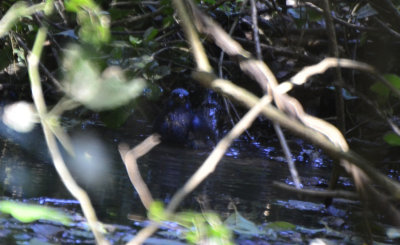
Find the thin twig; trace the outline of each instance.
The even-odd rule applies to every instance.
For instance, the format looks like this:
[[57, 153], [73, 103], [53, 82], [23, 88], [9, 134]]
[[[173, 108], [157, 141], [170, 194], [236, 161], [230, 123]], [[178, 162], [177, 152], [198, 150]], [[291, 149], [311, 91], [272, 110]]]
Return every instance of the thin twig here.
[[145, 19], [153, 17], [158, 15], [161, 14], [165, 7], [166, 6], [162, 6], [156, 10], [152, 12], [141, 15], [134, 16], [127, 18], [119, 20], [113, 21], [111, 24], [111, 26], [114, 26], [119, 24], [123, 24], [135, 22], [142, 21]]
[[[182, 188], [181, 188], [175, 193], [165, 211], [165, 214], [168, 218], [174, 212], [185, 197], [190, 193], [206, 178], [214, 171], [221, 158], [222, 158], [234, 139], [241, 135], [252, 123], [256, 118], [264, 107], [271, 102], [271, 98], [269, 95], [265, 95], [235, 126], [217, 145], [209, 156], [195, 173], [189, 179]], [[140, 244], [157, 230], [159, 224], [155, 223], [140, 231], [130, 244]]]
[[334, 190], [325, 190], [305, 189], [298, 189], [284, 183], [273, 181], [273, 185], [281, 189], [293, 192], [304, 195], [315, 197], [319, 197], [324, 198], [328, 197], [337, 198], [342, 198], [352, 200], [357, 200], [359, 199], [359, 195], [357, 193], [348, 191], [338, 190], [332, 191]]
[[137, 159], [144, 155], [149, 151], [155, 146], [160, 143], [159, 135], [152, 135], [147, 138], [140, 144], [133, 149], [129, 150], [128, 146], [124, 144], [119, 144], [119, 150], [120, 154], [128, 173], [130, 181], [138, 193], [142, 203], [145, 207], [148, 210], [153, 202], [154, 201], [150, 192], [146, 184], [142, 178], [137, 164]]
[[[39, 64], [40, 68], [53, 83], [60, 91], [64, 91], [64, 89], [60, 82], [58, 81], [46, 67], [43, 63], [39, 61]], [[23, 48], [25, 52], [29, 55], [31, 54], [31, 52], [23, 40], [15, 33], [15, 37], [19, 45]]]
[[[340, 66], [335, 66], [335, 80], [337, 80], [335, 87], [335, 98], [336, 106], [337, 126], [342, 133], [346, 131], [345, 119], [344, 106], [344, 100], [342, 92], [344, 82], [342, 77], [341, 70]], [[327, 31], [329, 39], [330, 53], [334, 58], [340, 58], [339, 54], [339, 50], [337, 42], [337, 37], [331, 14], [330, 8], [328, 0], [322, 0], [322, 4], [324, 12], [323, 12], [325, 20], [327, 27]]]
[[[287, 161], [292, 178], [296, 188], [301, 189], [301, 184], [299, 176], [292, 158], [291, 152], [286, 140], [283, 132], [279, 124], [273, 121], [273, 126], [275, 131], [277, 135]], [[260, 44], [259, 40], [258, 27], [257, 17], [258, 17], [255, 0], [250, 0], [251, 4], [252, 14], [252, 18], [253, 24], [252, 22], [254, 41], [256, 53], [256, 56], [259, 61], [262, 61], [263, 57], [262, 56]], [[269, 87], [272, 91], [276, 88], [277, 84], [273, 82], [271, 82]], [[272, 81], [276, 78], [271, 79], [272, 75], [270, 75], [268, 81]], [[264, 87], [264, 92], [266, 93], [268, 92]], [[265, 74], [270, 74], [269, 72]]]
[[32, 96], [40, 118], [46, 142], [56, 169], [64, 184], [72, 195], [79, 201], [85, 216], [98, 244], [109, 244], [109, 242], [105, 239], [100, 230], [100, 224], [97, 219], [96, 215], [88, 195], [83, 189], [79, 187], [71, 175], [65, 164], [57, 145], [56, 140], [50, 128], [46, 119], [47, 114], [47, 110], [43, 94], [38, 67], [40, 54], [42, 53], [43, 44], [46, 37], [47, 29], [43, 27], [38, 31], [32, 52], [27, 59], [29, 76], [31, 83]]
[[185, 2], [182, 0], [173, 0], [173, 3], [181, 19], [181, 25], [184, 30], [186, 37], [189, 42], [191, 46], [193, 55], [195, 59], [198, 70], [202, 71], [211, 72], [212, 70], [211, 66], [208, 61], [207, 56], [193, 24], [192, 20], [190, 16], [187, 8], [185, 8], [185, 3], [192, 4], [191, 2]]
[[255, 44], [256, 56], [258, 60], [262, 60], [261, 47], [260, 48], [259, 34], [258, 23], [257, 19], [258, 17], [256, 5], [255, 0], [250, 0], [251, 6], [252, 25], [253, 31], [253, 36]]
[[[346, 159], [360, 168], [377, 184], [378, 184], [392, 195], [396, 199], [400, 199], [400, 184], [395, 181], [388, 178], [383, 174], [375, 170], [372, 163], [350, 150], [344, 151], [336, 145], [327, 140], [326, 136], [318, 132], [311, 128], [306, 127], [305, 125], [283, 113], [271, 105], [268, 105], [263, 108], [262, 114], [272, 121], [276, 122], [302, 138], [310, 141], [325, 150], [331, 156], [338, 159]], [[209, 74], [198, 72], [194, 72], [192, 75], [195, 79], [199, 81], [205, 86], [213, 89], [250, 108], [258, 102], [258, 97], [244, 89], [235, 85], [231, 82], [223, 79], [216, 78], [213, 74]], [[278, 86], [276, 90], [280, 92], [283, 85], [284, 87], [287, 83]], [[283, 87], [282, 92], [288, 89]]]
[[[223, 99], [224, 101], [225, 108], [228, 114], [232, 127], [236, 124], [235, 123], [232, 115], [230, 111], [230, 105], [233, 110], [237, 119], [241, 118], [238, 114], [236, 109], [232, 106], [232, 104], [228, 99], [224, 97]], [[220, 78], [223, 78], [223, 64], [225, 53], [222, 49], [218, 62], [218, 74]], [[242, 15], [237, 15], [234, 22], [229, 30], [229, 35], [232, 35], [234, 31], [235, 30], [241, 16]], [[244, 11], [245, 7], [247, 4], [248, 0], [244, 0], [241, 7], [239, 11], [240, 14]], [[247, 130], [246, 132], [247, 136], [251, 138], [250, 134]]]

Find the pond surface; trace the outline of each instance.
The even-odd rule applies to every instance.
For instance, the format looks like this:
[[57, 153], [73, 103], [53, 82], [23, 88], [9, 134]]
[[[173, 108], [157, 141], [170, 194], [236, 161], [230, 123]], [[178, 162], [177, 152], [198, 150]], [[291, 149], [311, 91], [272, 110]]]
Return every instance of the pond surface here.
[[[292, 180], [276, 141], [272, 140], [268, 146], [237, 140], [217, 167], [216, 171], [189, 196], [182, 204], [180, 210], [214, 210], [224, 220], [234, 212], [234, 207], [246, 219], [254, 223], [262, 233], [256, 234], [243, 234], [236, 232], [235, 241], [240, 244], [308, 244], [312, 239], [321, 238], [345, 244], [354, 244], [361, 243], [364, 232], [363, 210], [357, 202], [335, 199], [331, 206], [326, 207], [321, 199], [300, 198], [295, 194], [286, 192], [273, 186], [273, 181], [291, 184]], [[66, 228], [61, 225], [43, 221], [27, 224], [23, 224], [9, 217], [0, 219], [0, 241], [11, 241], [21, 244], [35, 239], [51, 243], [76, 243], [93, 244], [93, 236], [87, 231], [80, 215], [81, 211], [77, 202], [73, 200], [59, 179], [50, 161], [40, 127], [27, 134], [18, 134], [1, 124], [1, 150], [0, 176], [3, 192], [3, 199], [13, 199], [59, 207], [74, 214], [74, 226]], [[145, 220], [146, 212], [129, 180], [117, 149], [119, 143], [124, 142], [133, 147], [151, 133], [151, 127], [146, 120], [133, 120], [124, 127], [117, 130], [86, 124], [82, 127], [75, 127], [71, 133], [78, 157], [78, 163], [66, 157], [71, 171], [78, 181], [89, 193], [100, 220], [106, 223], [115, 224], [107, 236], [115, 244], [122, 244], [128, 241], [139, 229], [147, 224]], [[207, 157], [210, 151], [189, 149], [160, 144], [138, 161], [140, 171], [154, 198], [168, 204], [174, 194], [197, 169]], [[330, 161], [318, 150], [300, 140], [290, 140], [303, 186], [314, 188], [326, 188], [330, 172]], [[183, 243], [179, 238], [165, 235], [169, 228], [160, 230], [149, 244]], [[294, 225], [296, 229], [267, 229], [268, 225], [276, 221], [285, 221]], [[386, 240], [382, 233], [373, 231], [373, 240], [396, 244]], [[340, 183], [343, 188], [352, 188], [351, 182], [346, 178], [341, 178]]]

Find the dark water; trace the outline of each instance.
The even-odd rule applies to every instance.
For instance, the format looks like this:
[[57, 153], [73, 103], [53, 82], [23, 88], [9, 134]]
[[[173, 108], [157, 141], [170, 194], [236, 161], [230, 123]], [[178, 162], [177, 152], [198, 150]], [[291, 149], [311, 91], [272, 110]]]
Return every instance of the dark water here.
[[[263, 241], [280, 244], [290, 244], [294, 235], [300, 243], [307, 243], [311, 238], [324, 237], [342, 242], [350, 239], [350, 244], [364, 235], [363, 230], [362, 210], [358, 203], [342, 200], [335, 200], [332, 206], [326, 208], [321, 199], [301, 199], [295, 194], [284, 191], [273, 186], [272, 182], [277, 181], [292, 184], [288, 169], [279, 152], [277, 143], [273, 141], [268, 145], [251, 144], [244, 141], [237, 141], [227, 153], [213, 174], [192, 193], [182, 204], [180, 210], [191, 210], [198, 211], [209, 209], [217, 212], [223, 220], [233, 213], [232, 204], [247, 219], [260, 226], [276, 221], [287, 221], [299, 227], [295, 233], [281, 233], [279, 238], [268, 236], [257, 236], [252, 238], [253, 244], [257, 244]], [[129, 180], [117, 149], [119, 143], [124, 142], [132, 146], [136, 145], [152, 132], [147, 121], [137, 120], [120, 129], [114, 130], [88, 125], [84, 127], [75, 127], [71, 132], [72, 137], [78, 157], [78, 163], [66, 157], [69, 167], [79, 183], [88, 191], [100, 219], [104, 222], [125, 225], [133, 229], [124, 232], [133, 233], [137, 224], [127, 217], [145, 217], [145, 210]], [[74, 211], [80, 212], [79, 206], [72, 198], [58, 178], [47, 153], [40, 127], [28, 134], [18, 134], [1, 125], [2, 148], [0, 167], [0, 178], [4, 197], [62, 207]], [[139, 159], [138, 163], [143, 177], [155, 199], [168, 203], [173, 195], [198, 168], [207, 157], [210, 151], [188, 149], [162, 144], [157, 146], [147, 155]], [[330, 170], [328, 159], [317, 150], [300, 141], [300, 147], [294, 147], [295, 160], [300, 160], [297, 165], [304, 186], [314, 188], [326, 188]], [[351, 183], [347, 178], [341, 178], [341, 186], [351, 188]], [[385, 240], [379, 234], [375, 234], [375, 240]]]

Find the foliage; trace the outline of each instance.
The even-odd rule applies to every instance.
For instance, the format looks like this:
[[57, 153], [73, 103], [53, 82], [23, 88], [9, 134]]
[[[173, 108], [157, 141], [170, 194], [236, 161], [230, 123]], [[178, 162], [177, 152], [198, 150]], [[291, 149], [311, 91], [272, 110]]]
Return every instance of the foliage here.
[[[392, 91], [385, 85], [380, 82], [376, 82], [370, 87], [371, 91], [375, 92], [379, 97], [378, 97], [381, 101], [386, 102], [388, 101], [389, 97], [389, 96], [393, 95], [393, 91]], [[394, 74], [385, 74], [384, 77], [389, 83], [393, 85], [393, 87], [399, 90], [400, 90], [400, 78], [398, 75]]]
[[0, 212], [6, 213], [11, 215], [15, 218], [22, 222], [31, 222], [42, 219], [43, 220], [47, 220], [52, 221], [59, 222], [65, 225], [70, 224], [71, 220], [69, 216], [63, 212], [55, 209], [39, 205], [28, 204], [11, 201], [0, 201]]
[[79, 35], [82, 41], [96, 46], [106, 43], [110, 40], [110, 30], [109, 26], [110, 22], [108, 15], [101, 10], [94, 1], [90, 0], [65, 0], [65, 6], [66, 10], [76, 13], [77, 17], [77, 21], [81, 27], [79, 31]]
[[162, 203], [157, 201], [151, 204], [148, 215], [148, 217], [152, 220], [159, 222], [167, 221], [171, 220], [186, 228], [184, 235], [187, 241], [193, 244], [234, 244], [231, 242], [232, 236], [231, 232], [227, 228], [221, 221], [217, 214], [205, 212], [206, 213], [185, 212], [177, 213], [170, 217], [167, 216]]
[[127, 81], [121, 69], [115, 66], [110, 66], [101, 73], [99, 69], [95, 64], [91, 62], [89, 57], [87, 56], [82, 48], [78, 46], [71, 46], [68, 51], [64, 60], [64, 67], [67, 72], [64, 78], [64, 85], [69, 95], [75, 100], [81, 103], [87, 107], [94, 110], [101, 110], [114, 108], [125, 104], [132, 99], [140, 95], [144, 87], [145, 83], [143, 79], [134, 79]]
[[391, 145], [396, 146], [400, 146], [400, 136], [398, 134], [391, 132], [393, 133], [388, 133], [384, 135], [384, 138], [385, 142], [386, 142]]

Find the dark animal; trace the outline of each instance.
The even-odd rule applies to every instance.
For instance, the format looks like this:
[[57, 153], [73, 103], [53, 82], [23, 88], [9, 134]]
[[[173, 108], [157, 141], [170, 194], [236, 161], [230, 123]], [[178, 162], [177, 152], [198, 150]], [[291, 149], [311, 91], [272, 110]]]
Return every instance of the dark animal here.
[[218, 122], [219, 122], [220, 107], [214, 97], [217, 95], [213, 92], [209, 91], [205, 99], [198, 108], [193, 108], [189, 98], [189, 94], [187, 90], [181, 88], [177, 88], [172, 91], [160, 117], [156, 121], [154, 127], [155, 131], [161, 135], [162, 141], [178, 145], [182, 145], [194, 148], [208, 148], [214, 146], [219, 136]]

